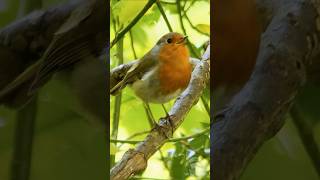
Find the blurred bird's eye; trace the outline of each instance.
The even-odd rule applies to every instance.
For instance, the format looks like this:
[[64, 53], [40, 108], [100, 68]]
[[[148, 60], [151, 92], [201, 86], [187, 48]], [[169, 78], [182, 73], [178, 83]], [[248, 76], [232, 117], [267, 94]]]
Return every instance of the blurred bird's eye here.
[[172, 43], [172, 39], [170, 37], [168, 40], [167, 38], [167, 43]]

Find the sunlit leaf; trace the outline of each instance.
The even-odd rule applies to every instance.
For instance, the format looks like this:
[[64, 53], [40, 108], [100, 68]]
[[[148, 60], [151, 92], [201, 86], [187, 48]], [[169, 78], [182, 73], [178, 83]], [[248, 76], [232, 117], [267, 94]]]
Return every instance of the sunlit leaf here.
[[185, 168], [186, 154], [185, 156], [186, 151], [185, 150], [180, 143], [176, 143], [176, 150], [174, 154], [173, 155], [171, 167], [170, 174], [173, 180], [174, 179], [185, 179]]
[[114, 143], [110, 143], [110, 155], [115, 155], [117, 152], [117, 147]]
[[189, 143], [193, 149], [197, 150], [198, 149], [203, 148], [203, 147], [205, 144], [207, 137], [206, 135], [202, 135], [202, 136], [197, 137], [190, 141]]
[[201, 31], [207, 34], [210, 34], [210, 25], [206, 24], [197, 24], [196, 27], [197, 28]]

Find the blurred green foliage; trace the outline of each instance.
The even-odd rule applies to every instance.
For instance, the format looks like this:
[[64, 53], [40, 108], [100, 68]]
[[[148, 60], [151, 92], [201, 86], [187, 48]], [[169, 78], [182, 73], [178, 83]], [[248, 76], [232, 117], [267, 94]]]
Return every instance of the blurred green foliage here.
[[[209, 179], [209, 132], [201, 136], [184, 141], [172, 142], [166, 143], [158, 152], [149, 159], [147, 168], [141, 176], [149, 178], [172, 179]], [[110, 51], [110, 62], [111, 68], [117, 67], [119, 59], [119, 53], [123, 53], [124, 63], [130, 62], [135, 59], [135, 53], [137, 58], [141, 58], [144, 54], [152, 48], [160, 37], [169, 32], [169, 30], [156, 4], [154, 4], [131, 30], [131, 36], [128, 32], [123, 39], [123, 51], [119, 52], [115, 45]], [[119, 126], [118, 139], [123, 140], [137, 133], [147, 131], [151, 129], [141, 100], [136, 97], [130, 88], [125, 88], [122, 92], [122, 99], [120, 111], [120, 121]], [[110, 39], [111, 41], [115, 38], [115, 34], [123, 30], [142, 9], [148, 1], [146, 0], [120, 0], [122, 1], [112, 0], [111, 2], [111, 16], [110, 14], [111, 30]], [[202, 130], [209, 127], [209, 116], [200, 100], [188, 114], [183, 123], [174, 134], [174, 138], [179, 137], [189, 136]], [[182, 8], [194, 26], [198, 26], [201, 30], [205, 31], [209, 34], [208, 29], [210, 26], [210, 5], [209, 0], [201, 1], [183, 1], [181, 3]], [[202, 54], [204, 50], [202, 45], [209, 40], [209, 36], [200, 33], [191, 26], [184, 16], [183, 21], [188, 38], [195, 48], [198, 54]], [[176, 4], [175, 0], [160, 1], [170, 24], [175, 32], [183, 33], [180, 23]], [[111, 144], [111, 149], [112, 155], [116, 154], [116, 161], [119, 161], [123, 154], [130, 148], [136, 147], [128, 144], [121, 144], [117, 143], [117, 147]], [[159, 104], [150, 104], [152, 112], [156, 120], [165, 116], [165, 112]], [[110, 96], [111, 127], [113, 126], [115, 97]], [[208, 88], [204, 94], [205, 100], [210, 105]], [[132, 140], [143, 140], [146, 134], [135, 136]], [[167, 110], [173, 105], [174, 101], [165, 104]], [[132, 50], [131, 40], [133, 41], [134, 51]], [[111, 128], [109, 133], [113, 132]]]
[[[262, 180], [281, 180], [285, 179], [296, 180], [318, 180], [319, 178], [308, 155], [307, 154], [299, 136], [293, 123], [291, 119], [287, 118], [284, 126], [278, 134], [273, 138], [270, 141], [266, 142], [258, 152], [252, 161], [244, 172], [241, 180], [255, 180], [257, 179]], [[317, 139], [318, 144], [320, 144], [320, 122], [315, 127], [314, 135]]]
[[[256, 180], [254, 179], [267, 180], [271, 179], [278, 180], [284, 179], [299, 180], [318, 180], [319, 178], [310, 158], [310, 156], [308, 155], [297, 130], [296, 124], [294, 124], [290, 116], [288, 115], [284, 126], [276, 136], [263, 145], [245, 171], [241, 180]], [[301, 90], [297, 97], [295, 102], [298, 106], [303, 116], [305, 123], [310, 124], [312, 128], [311, 129], [318, 147], [320, 146], [320, 113], [318, 104], [320, 100], [319, 91], [320, 93], [320, 87], [308, 82], [305, 87], [301, 89]]]
[[[36, 121], [35, 134], [32, 154], [31, 175], [30, 179], [35, 180], [68, 180], [72, 179], [83, 180], [94, 179], [99, 180], [105, 179], [107, 174], [106, 169], [106, 141], [105, 132], [101, 125], [95, 121], [91, 121], [92, 117], [81, 108], [69, 84], [65, 82], [64, 76], [57, 75], [40, 90], [38, 101], [38, 111]], [[16, 111], [0, 106], [0, 180], [8, 180], [10, 176], [10, 172], [14, 140], [14, 133], [16, 121]], [[16, 20], [19, 10], [20, 5], [20, 0], [3, 0], [4, 7], [0, 9], [0, 28], [1, 28]], [[66, 3], [68, 0], [43, 0], [43, 4], [44, 8], [48, 8], [58, 4]]]

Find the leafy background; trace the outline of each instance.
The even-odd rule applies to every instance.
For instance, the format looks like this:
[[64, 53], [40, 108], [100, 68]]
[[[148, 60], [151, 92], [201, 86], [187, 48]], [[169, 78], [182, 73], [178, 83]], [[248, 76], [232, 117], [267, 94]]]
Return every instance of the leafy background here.
[[[34, 143], [32, 156], [31, 173], [30, 179], [35, 180], [66, 180], [75, 179], [80, 180], [97, 179], [105, 179], [107, 174], [106, 156], [106, 139], [104, 132], [99, 123], [90, 121], [90, 115], [85, 112], [81, 108], [72, 92], [68, 83], [64, 82], [64, 76], [58, 73], [52, 80], [41, 89], [38, 99], [38, 111], [36, 121]], [[14, 133], [16, 121], [16, 111], [2, 106], [0, 108], [0, 180], [9, 180], [14, 140]], [[16, 19], [19, 12], [20, 0], [0, 0], [0, 29]], [[63, 0], [43, 0], [43, 5], [45, 9], [69, 1]]]
[[[187, 141], [179, 141], [175, 143], [166, 143], [161, 149], [161, 153], [157, 152], [148, 162], [148, 168], [140, 175], [135, 178], [187, 179], [209, 179], [209, 135], [206, 133], [201, 136]], [[141, 57], [154, 46], [158, 39], [163, 35], [170, 32], [156, 4], [154, 4], [123, 39], [123, 42], [118, 42], [110, 51], [110, 62], [111, 68], [116, 67], [119, 62], [119, 54], [123, 54], [124, 63], [128, 62]], [[180, 2], [182, 9], [181, 13], [185, 11], [192, 25], [191, 26], [186, 17], [182, 17], [186, 32], [195, 52], [199, 55], [203, 53], [203, 45], [209, 40], [210, 14], [210, 5], [209, 0], [195, 1], [183, 1]], [[118, 139], [123, 140], [134, 134], [147, 131], [151, 129], [141, 100], [135, 97], [131, 88], [124, 88], [122, 95], [118, 133]], [[113, 0], [111, 3], [111, 13], [110, 17], [111, 25], [111, 29], [110, 40], [114, 39], [115, 34], [119, 32], [130, 23], [135, 16], [139, 13], [146, 4], [148, 0], [123, 0], [119, 1]], [[181, 137], [188, 136], [201, 131], [209, 127], [209, 116], [202, 102], [203, 101], [199, 101], [188, 114], [181, 127], [175, 132], [174, 137]], [[164, 0], [160, 2], [174, 32], [175, 31], [184, 34], [179, 19], [176, 2], [175, 0]], [[111, 158], [115, 154], [115, 161], [119, 161], [124, 153], [130, 148], [134, 148], [134, 145], [124, 144], [117, 143], [117, 147], [111, 142]], [[160, 105], [156, 104], [151, 104], [151, 109], [156, 120], [165, 116], [165, 113]], [[115, 97], [110, 96], [111, 128], [109, 133], [112, 133], [113, 122], [115, 117], [112, 112], [119, 111], [115, 106]], [[208, 88], [204, 94], [204, 100], [210, 105]], [[143, 140], [146, 134], [130, 139], [132, 140]], [[168, 110], [173, 105], [174, 101], [164, 104]], [[123, 43], [123, 48], [118, 48], [121, 47], [120, 43]], [[198, 28], [196, 30], [192, 26]], [[134, 52], [132, 48], [133, 43]]]
[[[253, 180], [258, 178], [262, 180], [273, 179], [278, 180], [282, 179], [301, 180], [305, 179], [312, 180], [318, 180], [319, 176], [309, 156], [306, 152], [305, 147], [302, 142], [301, 137], [298, 133], [296, 125], [289, 114], [286, 119], [285, 124], [281, 130], [277, 134], [274, 138], [264, 144], [246, 170], [243, 175], [242, 180]], [[296, 102], [299, 106], [298, 107], [302, 114], [302, 120], [310, 126], [309, 133], [313, 134], [316, 143], [319, 149], [320, 141], [320, 126], [319, 119], [320, 115], [318, 103], [320, 99], [319, 92], [320, 92], [320, 88], [309, 83], [301, 90], [301, 91], [297, 98]]]

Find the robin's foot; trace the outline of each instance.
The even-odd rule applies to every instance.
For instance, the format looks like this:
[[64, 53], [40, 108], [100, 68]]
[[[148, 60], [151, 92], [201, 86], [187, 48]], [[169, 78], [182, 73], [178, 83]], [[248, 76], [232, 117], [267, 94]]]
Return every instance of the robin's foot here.
[[171, 138], [173, 135], [173, 131], [174, 127], [172, 122], [171, 117], [170, 115], [165, 116], [167, 117], [161, 118], [160, 119], [159, 123], [155, 123], [155, 125], [153, 129], [155, 129], [160, 130], [158, 131], [162, 133], [162, 134], [168, 138]]

